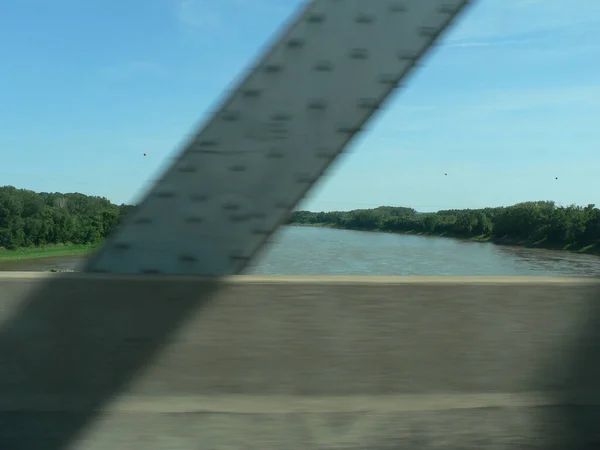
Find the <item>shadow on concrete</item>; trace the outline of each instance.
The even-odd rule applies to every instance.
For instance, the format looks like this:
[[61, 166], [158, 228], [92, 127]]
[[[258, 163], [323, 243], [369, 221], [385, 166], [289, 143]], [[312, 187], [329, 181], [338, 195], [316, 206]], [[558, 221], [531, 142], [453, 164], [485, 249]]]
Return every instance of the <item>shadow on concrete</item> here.
[[142, 281], [130, 278], [106, 282], [102, 276], [62, 274], [43, 281], [17, 279], [3, 282], [4, 289], [12, 290], [5, 297], [13, 300], [0, 304], [0, 315], [3, 321], [0, 336], [0, 450], [61, 450], [66, 448], [115, 396], [126, 390], [130, 382], [151, 361], [158, 351], [182, 325], [186, 318], [209, 302], [217, 288], [217, 282], [166, 282], [159, 277]]
[[[554, 436], [540, 436], [546, 443], [545, 448], [559, 450], [595, 450], [600, 449], [600, 288], [598, 284], [589, 286], [587, 295], [578, 307], [579, 327], [573, 327], [572, 339], [568, 339], [564, 346], [555, 353], [560, 356], [550, 363], [538, 377], [541, 385], [554, 392], [554, 402], [557, 406], [544, 408], [540, 415], [540, 426]], [[563, 299], [565, 308], [572, 309], [574, 301], [566, 291]]]
[[[220, 285], [217, 281], [181, 281], [159, 277], [111, 279], [109, 283], [103, 276], [65, 274], [55, 276], [43, 282], [17, 278], [2, 281], [0, 289], [0, 321], [0, 450], [63, 450], [69, 448], [87, 427], [100, 418], [101, 410], [115, 397], [127, 390], [131, 381], [144, 369], [184, 323], [210, 303]], [[424, 303], [420, 309], [390, 309], [386, 311], [406, 311], [405, 317], [426, 315], [432, 304], [442, 320], [421, 322], [441, 326], [439, 336], [450, 337], [455, 331], [451, 310], [443, 310], [439, 301], [429, 302], [433, 297], [464, 306], [465, 318], [472, 318], [481, 343], [471, 348], [477, 352], [461, 361], [459, 349], [453, 362], [440, 357], [435, 369], [443, 374], [435, 383], [446, 388], [457, 380], [447, 384], [440, 381], [452, 376], [454, 364], [463, 369], [459, 375], [486, 374], [486, 380], [473, 380], [480, 392], [492, 377], [490, 392], [502, 389], [503, 377], [515, 379], [505, 385], [514, 394], [542, 391], [545, 397], [552, 397], [551, 405], [505, 408], [504, 423], [490, 413], [494, 408], [465, 409], [424, 415], [417, 412], [401, 413], [389, 430], [390, 446], [377, 448], [484, 448], [506, 449], [510, 448], [587, 450], [600, 448], [600, 285], [584, 283], [495, 287], [477, 286], [457, 291], [460, 298], [453, 298], [446, 287], [431, 287], [400, 291], [412, 298], [417, 292]], [[420, 349], [432, 343], [433, 351], [438, 341], [414, 328], [396, 335], [391, 326], [396, 319], [392, 316], [387, 322], [388, 332], [380, 334], [377, 345], [389, 345], [391, 336], [423, 339], [412, 343]], [[414, 419], [415, 434], [436, 436], [416, 442], [408, 442], [401, 428]], [[355, 287], [339, 290], [331, 312], [335, 316]], [[377, 288], [357, 294], [353, 302], [377, 302]], [[529, 340], [525, 350], [526, 358], [512, 358], [520, 339]], [[373, 381], [372, 391], [378, 391], [384, 382], [361, 371], [360, 378]], [[498, 302], [486, 311], [494, 316], [488, 320], [481, 302]], [[328, 290], [316, 290], [311, 293], [313, 303], [324, 294]], [[507, 363], [501, 368], [497, 362], [488, 351], [494, 352]], [[429, 364], [423, 363], [424, 372], [414, 372], [412, 376], [428, 376]], [[473, 367], [473, 362], [488, 365], [488, 371]], [[304, 305], [310, 299], [305, 292], [297, 304]], [[371, 337], [378, 332], [372, 327], [362, 330]], [[334, 348], [343, 359], [345, 344]], [[526, 425], [511, 428], [511, 422], [522, 420]], [[497, 300], [516, 295], [512, 303]], [[391, 288], [382, 294], [387, 298], [395, 291]], [[353, 379], [335, 376], [336, 382]], [[26, 291], [28, 284], [35, 283], [34, 290]], [[472, 444], [465, 446], [453, 445], [464, 441]], [[468, 349], [463, 338], [456, 341]], [[386, 363], [385, 372], [395, 373]], [[252, 422], [251, 429], [258, 428], [258, 422]], [[313, 376], [324, 366], [316, 366]], [[263, 369], [273, 371], [276, 365]], [[275, 314], [271, 319], [285, 317]]]

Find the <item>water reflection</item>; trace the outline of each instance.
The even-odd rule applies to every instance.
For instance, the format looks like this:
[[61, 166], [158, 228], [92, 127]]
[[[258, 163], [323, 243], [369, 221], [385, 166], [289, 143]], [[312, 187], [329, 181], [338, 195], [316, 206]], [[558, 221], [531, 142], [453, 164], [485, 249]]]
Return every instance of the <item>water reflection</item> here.
[[600, 270], [599, 265], [600, 257], [593, 255], [578, 254], [556, 250], [547, 250], [531, 249], [507, 246], [496, 246], [497, 252], [503, 254], [508, 259], [514, 260], [520, 270], [532, 270], [551, 273], [558, 273], [566, 275], [576, 275], [581, 276], [585, 275], [594, 276], [600, 275]]

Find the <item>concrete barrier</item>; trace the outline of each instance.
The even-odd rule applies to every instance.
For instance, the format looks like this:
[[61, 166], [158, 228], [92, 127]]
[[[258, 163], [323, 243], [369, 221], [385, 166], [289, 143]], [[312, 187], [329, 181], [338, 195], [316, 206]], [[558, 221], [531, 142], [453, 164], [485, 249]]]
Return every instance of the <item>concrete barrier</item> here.
[[0, 449], [259, 449], [396, 449], [411, 448], [578, 449], [598, 448], [600, 441], [600, 281], [594, 279], [544, 278], [486, 278], [234, 277], [218, 281], [168, 277], [112, 277], [101, 275], [0, 273]]

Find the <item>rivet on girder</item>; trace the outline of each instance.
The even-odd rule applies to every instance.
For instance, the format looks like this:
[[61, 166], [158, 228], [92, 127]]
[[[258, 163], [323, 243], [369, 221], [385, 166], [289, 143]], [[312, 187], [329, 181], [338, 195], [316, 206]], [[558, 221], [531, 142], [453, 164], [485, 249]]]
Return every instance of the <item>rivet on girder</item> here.
[[355, 22], [361, 24], [366, 24], [373, 23], [375, 19], [374, 20], [374, 16], [363, 13], [356, 15]]
[[324, 147], [319, 147], [316, 152], [316, 155], [318, 158], [329, 159], [335, 156], [335, 152], [328, 148]]
[[286, 113], [276, 113], [271, 116], [270, 120], [276, 122], [286, 122], [291, 120], [291, 115]]
[[197, 170], [198, 169], [194, 166], [187, 164], [189, 165], [185, 165], [177, 167], [177, 171], [181, 173], [195, 173]]
[[142, 217], [134, 220], [134, 223], [137, 224], [149, 224], [153, 223], [153, 220], [151, 218], [147, 217]]
[[376, 99], [370, 98], [360, 98], [362, 99], [358, 99], [357, 104], [360, 109], [372, 110], [376, 110], [378, 107], [378, 103]]
[[402, 61], [407, 62], [414, 63], [416, 60], [416, 56], [413, 52], [400, 51], [397, 55], [398, 59]]
[[325, 72], [329, 72], [333, 70], [333, 65], [331, 62], [327, 61], [320, 61], [315, 64], [314, 68], [316, 71]]
[[356, 49], [352, 49], [349, 53], [349, 57], [353, 59], [358, 59], [363, 60], [368, 58], [369, 54], [368, 50], [363, 48], [354, 48]]
[[251, 258], [248, 256], [241, 253], [233, 253], [230, 255], [230, 259], [236, 262], [248, 262]]
[[295, 49], [303, 47], [305, 43], [304, 39], [298, 38], [290, 38], [287, 42], [287, 47], [290, 48]]
[[205, 194], [191, 194], [190, 196], [190, 200], [194, 202], [203, 202], [207, 200], [208, 198], [209, 197]]
[[227, 210], [228, 211], [236, 211], [240, 209], [241, 209], [240, 205], [236, 203], [228, 202], [223, 205], [223, 209]]
[[308, 108], [314, 110], [325, 110], [327, 107], [327, 103], [325, 100], [319, 99], [315, 99], [308, 102]]
[[398, 13], [407, 11], [407, 7], [404, 3], [400, 2], [394, 2], [389, 5], [389, 11], [392, 12]]
[[209, 151], [215, 151], [218, 146], [218, 142], [215, 140], [203, 140], [198, 142], [194, 142], [189, 150], [193, 153], [201, 153]]
[[284, 152], [280, 150], [276, 150], [272, 149], [267, 152], [266, 157], [272, 159], [279, 159], [284, 157]]
[[274, 63], [270, 63], [265, 66], [265, 72], [270, 73], [272, 74], [281, 72], [283, 70], [283, 66], [280, 64]]
[[323, 23], [325, 20], [325, 15], [321, 13], [310, 13], [307, 18], [307, 22], [312, 23]]
[[237, 215], [233, 215], [229, 216], [229, 218], [232, 222], [236, 222], [237, 223], [247, 221], [251, 219], [251, 216], [247, 214], [235, 214]]
[[256, 88], [249, 88], [242, 91], [242, 95], [245, 97], [251, 98], [255, 98], [261, 95], [261, 90]]
[[236, 164], [238, 165], [233, 165], [228, 167], [228, 170], [234, 172], [241, 172], [245, 171], [247, 167], [246, 166], [241, 164]]
[[305, 184], [312, 183], [314, 180], [310, 175], [306, 174], [300, 174], [296, 176], [296, 182], [301, 184]]
[[224, 121], [228, 121], [231, 122], [239, 120], [240, 116], [241, 115], [239, 111], [226, 111], [228, 112], [224, 112], [222, 117]]
[[187, 217], [183, 220], [187, 223], [190, 223], [197, 224], [205, 222], [203, 217], [195, 216], [188, 216], [190, 217]]
[[203, 140], [196, 143], [196, 146], [205, 148], [208, 147], [216, 147], [218, 144], [219, 143], [215, 140]]
[[175, 192], [171, 191], [160, 191], [156, 193], [156, 197], [159, 198], [163, 199], [167, 199], [175, 197]]
[[437, 9], [438, 13], [443, 14], [453, 14], [456, 12], [457, 8], [455, 5], [445, 4], [446, 5], [442, 5]]
[[388, 85], [397, 85], [399, 82], [400, 78], [398, 74], [383, 74], [379, 76], [379, 81], [381, 84]]
[[346, 126], [342, 126], [338, 128], [338, 132], [343, 134], [352, 135], [353, 135], [359, 132], [360, 131], [360, 127]]
[[419, 33], [421, 36], [428, 37], [433, 37], [437, 35], [439, 31], [438, 28], [434, 27], [420, 27], [419, 29]]

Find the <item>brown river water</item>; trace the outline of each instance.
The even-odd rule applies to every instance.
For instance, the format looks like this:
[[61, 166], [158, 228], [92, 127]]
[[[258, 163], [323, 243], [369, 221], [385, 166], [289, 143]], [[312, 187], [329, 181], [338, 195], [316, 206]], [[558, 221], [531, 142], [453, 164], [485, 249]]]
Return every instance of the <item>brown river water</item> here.
[[[324, 228], [296, 227], [284, 227], [274, 238], [266, 250], [247, 272], [251, 274], [320, 275], [415, 275], [500, 276], [600, 276], [600, 257], [566, 252], [505, 246], [444, 238], [339, 230]], [[85, 260], [85, 256], [64, 256], [25, 260], [0, 262], [0, 271], [44, 271], [52, 269], [78, 269]]]

